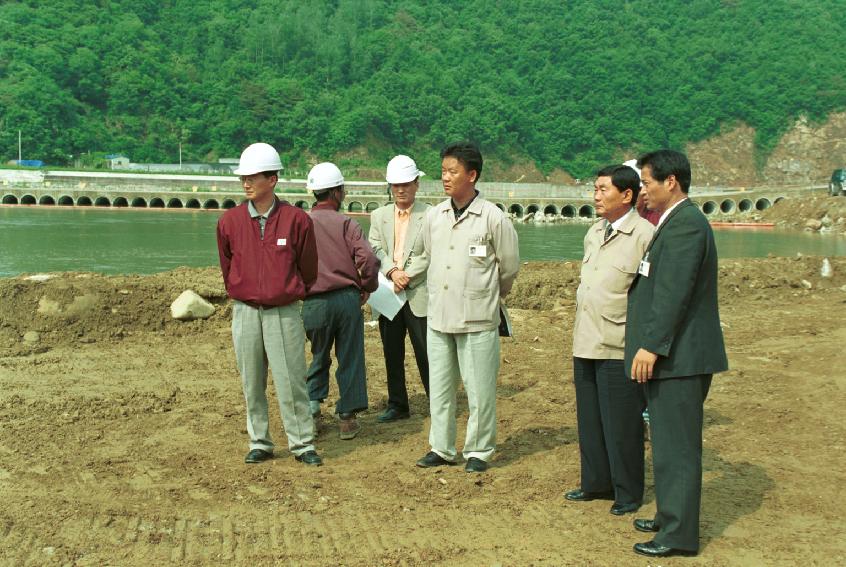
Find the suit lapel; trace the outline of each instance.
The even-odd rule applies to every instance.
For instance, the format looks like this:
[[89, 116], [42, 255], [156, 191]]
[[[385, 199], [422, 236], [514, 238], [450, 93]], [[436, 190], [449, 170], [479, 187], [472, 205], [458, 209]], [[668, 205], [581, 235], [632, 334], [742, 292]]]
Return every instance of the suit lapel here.
[[382, 225], [382, 230], [386, 244], [386, 250], [387, 259], [392, 262], [395, 241], [394, 243], [395, 207], [391, 207], [386, 213], [385, 217], [381, 219]]
[[[674, 209], [670, 213], [661, 225], [656, 230], [648, 246], [644, 253], [644, 258], [648, 258], [648, 255], [662, 230], [670, 222], [673, 217], [677, 215], [679, 211], [688, 206], [693, 205], [692, 201], [688, 198]], [[638, 271], [634, 278], [630, 288], [634, 286], [634, 284], [640, 280], [641, 276], [640, 271]]]
[[688, 197], [684, 202], [680, 203], [676, 208], [672, 210], [664, 221], [660, 225], [656, 230], [647, 248], [646, 252], [649, 252], [662, 230], [664, 229], [674, 216], [675, 216], [684, 208], [693, 204]]

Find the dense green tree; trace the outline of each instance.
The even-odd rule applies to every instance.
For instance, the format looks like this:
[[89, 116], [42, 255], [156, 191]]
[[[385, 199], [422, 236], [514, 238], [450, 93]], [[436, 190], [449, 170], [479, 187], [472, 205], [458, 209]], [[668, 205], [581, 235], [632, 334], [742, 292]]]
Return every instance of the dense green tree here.
[[85, 152], [123, 152], [136, 161], [176, 161], [180, 143], [185, 161], [236, 156], [245, 144], [261, 138], [278, 146], [289, 164], [303, 169], [309, 160], [364, 156], [379, 167], [396, 151], [413, 152], [430, 171], [437, 168], [436, 149], [460, 137], [478, 141], [488, 156], [502, 160], [531, 159], [545, 172], [560, 167], [581, 178], [620, 155], [661, 146], [682, 147], [742, 121], [755, 128], [760, 160], [799, 115], [822, 121], [831, 112], [846, 109], [846, 65], [841, 53], [843, 2], [778, 0], [603, 0], [592, 2], [549, 0], [498, 1], [490, 0], [209, 0], [106, 0], [94, 3], [26, 0], [0, 3], [0, 161], [17, 157], [17, 130], [24, 131], [26, 156], [62, 164]]

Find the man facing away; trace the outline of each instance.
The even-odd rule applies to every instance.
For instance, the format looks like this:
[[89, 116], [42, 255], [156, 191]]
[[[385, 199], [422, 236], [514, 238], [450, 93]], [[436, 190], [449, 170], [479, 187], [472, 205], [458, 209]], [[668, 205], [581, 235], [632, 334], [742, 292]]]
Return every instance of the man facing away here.
[[493, 204], [480, 197], [475, 187], [482, 170], [482, 157], [477, 147], [469, 142], [449, 145], [441, 152], [443, 187], [449, 199], [428, 210], [424, 236], [424, 249], [430, 260], [428, 275], [428, 328], [427, 341], [430, 372], [430, 403], [431, 425], [429, 439], [431, 450], [416, 463], [419, 467], [432, 467], [456, 464], [456, 401], [458, 380], [462, 379], [468, 399], [469, 414], [463, 451], [466, 472], [484, 472], [494, 452], [496, 440], [496, 383], [500, 360], [500, 341], [498, 331], [501, 298], [509, 294], [520, 266], [517, 234], [509, 218]]
[[312, 415], [319, 415], [319, 405], [328, 395], [329, 383], [330, 353], [334, 343], [338, 366], [336, 373], [340, 396], [335, 408], [340, 420], [340, 438], [346, 440], [354, 438], [360, 430], [355, 414], [368, 408], [366, 382], [363, 317], [360, 309], [368, 294], [377, 288], [379, 263], [357, 222], [339, 212], [345, 196], [344, 179], [339, 169], [332, 163], [324, 162], [313, 167], [308, 174], [307, 189], [313, 193], [317, 202], [310, 213], [314, 226], [319, 259], [316, 280], [308, 286], [306, 299], [303, 306], [303, 320], [307, 335], [311, 343], [312, 361], [308, 371], [308, 386]]
[[305, 380], [306, 372], [304, 346], [305, 340], [300, 309], [307, 287], [316, 280], [318, 260], [312, 223], [306, 213], [276, 198], [274, 190], [282, 164], [274, 147], [264, 143], [255, 143], [244, 150], [235, 173], [239, 175], [247, 201], [225, 212], [217, 223], [217, 239], [221, 268], [226, 291], [233, 300], [232, 321], [232, 336], [245, 399], [250, 450], [245, 459], [245, 463], [259, 463], [272, 457], [274, 446], [269, 432], [266, 387], [268, 365], [272, 373], [289, 448], [297, 460], [312, 465], [323, 464], [314, 447], [314, 426], [309, 411]]
[[638, 163], [642, 170], [642, 187], [647, 207], [661, 213], [654, 237], [644, 254], [629, 292], [625, 342], [625, 371], [634, 381], [644, 384], [649, 411], [657, 512], [653, 519], [635, 519], [636, 530], [654, 533], [653, 541], [635, 544], [634, 551], [647, 556], [695, 555], [699, 548], [699, 519], [701, 498], [703, 405], [714, 373], [727, 370], [728, 366], [718, 308], [717, 283], [718, 273], [717, 252], [712, 231], [706, 218], [688, 196], [691, 179], [690, 163], [685, 155], [671, 150], [659, 150], [642, 156]]
[[376, 419], [383, 423], [409, 418], [409, 403], [405, 377], [405, 336], [409, 335], [423, 386], [428, 397], [429, 391], [429, 370], [426, 345], [427, 278], [428, 258], [424, 255], [423, 234], [427, 205], [415, 202], [420, 177], [424, 175], [409, 156], [398, 155], [388, 163], [386, 177], [395, 203], [378, 208], [371, 214], [369, 240], [380, 263], [380, 271], [393, 283], [395, 292], [405, 290], [407, 301], [392, 320], [380, 314], [379, 326], [386, 366], [388, 394], [387, 409]]
[[642, 416], [645, 405], [642, 387], [628, 378], [623, 367], [623, 344], [625, 329], [628, 290], [644, 252], [652, 237], [655, 228], [634, 210], [640, 188], [640, 180], [636, 171], [625, 165], [605, 167], [599, 171], [594, 186], [594, 201], [597, 214], [603, 218], [589, 228], [584, 239], [584, 252], [573, 333], [573, 360], [581, 466], [581, 487], [564, 495], [570, 501], [613, 500], [610, 512], [618, 516], [636, 511], [642, 503], [644, 488], [644, 426]]

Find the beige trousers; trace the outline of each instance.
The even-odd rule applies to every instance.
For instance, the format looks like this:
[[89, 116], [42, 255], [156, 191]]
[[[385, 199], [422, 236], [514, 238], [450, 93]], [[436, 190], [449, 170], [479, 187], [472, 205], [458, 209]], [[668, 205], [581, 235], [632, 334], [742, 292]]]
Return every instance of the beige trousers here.
[[279, 307], [259, 309], [235, 301], [233, 305], [232, 332], [237, 364], [241, 377], [246, 404], [247, 428], [250, 439], [250, 449], [261, 449], [273, 453], [274, 446], [269, 431], [266, 389], [268, 365], [272, 374], [284, 429], [288, 439], [288, 447], [296, 456], [314, 449], [314, 426], [309, 409], [306, 385], [305, 338], [301, 315], [301, 302]]
[[427, 344], [430, 375], [430, 404], [431, 424], [429, 440], [432, 450], [443, 458], [450, 461], [456, 460], [456, 413], [458, 380], [462, 380], [468, 399], [469, 413], [465, 441], [462, 453], [465, 459], [474, 457], [487, 462], [494, 453], [496, 441], [496, 383], [500, 362], [500, 341], [497, 329], [468, 333], [442, 333], [429, 327], [427, 334]]

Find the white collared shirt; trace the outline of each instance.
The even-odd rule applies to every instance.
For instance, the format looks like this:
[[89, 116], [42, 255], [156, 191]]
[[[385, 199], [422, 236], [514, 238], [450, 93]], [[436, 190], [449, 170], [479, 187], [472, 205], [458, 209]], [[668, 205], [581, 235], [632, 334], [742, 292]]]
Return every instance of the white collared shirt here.
[[[634, 208], [630, 208], [629, 211], [615, 221], [611, 223], [611, 228], [612, 226], [613, 231], [617, 231], [623, 223], [628, 216], [634, 211]], [[607, 228], [607, 222], [606, 225]]]
[[689, 199], [686, 197], [680, 201], [679, 201], [663, 212], [656, 226], [656, 229], [661, 226], [664, 221], [670, 213], [673, 210], [682, 203]]

